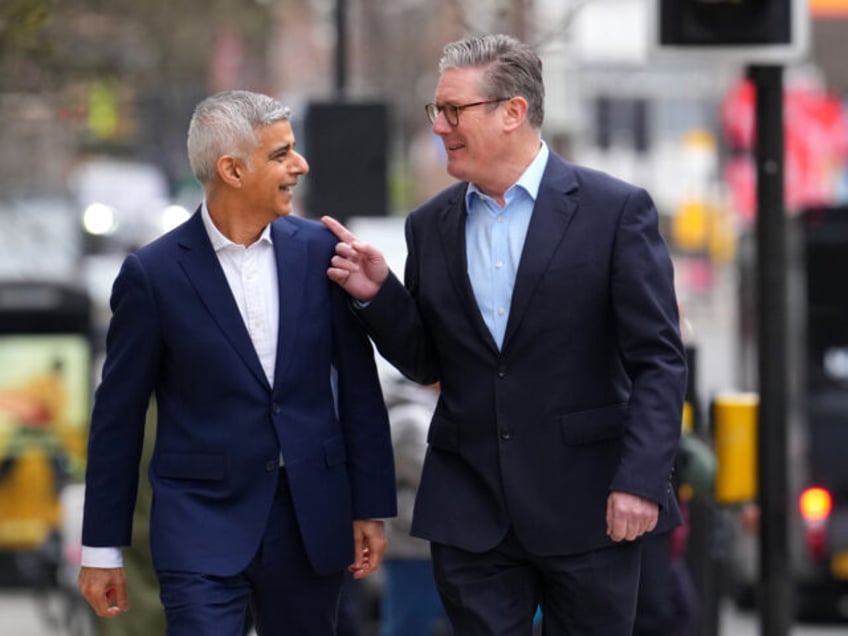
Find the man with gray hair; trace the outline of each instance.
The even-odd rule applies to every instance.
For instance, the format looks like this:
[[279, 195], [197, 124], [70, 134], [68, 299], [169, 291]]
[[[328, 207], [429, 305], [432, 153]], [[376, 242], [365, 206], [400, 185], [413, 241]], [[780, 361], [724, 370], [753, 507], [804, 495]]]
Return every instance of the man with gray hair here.
[[440, 383], [441, 393], [428, 431], [428, 447], [410, 533], [429, 540], [437, 587], [456, 635], [530, 635], [537, 606], [541, 605], [545, 634], [577, 636], [630, 636], [633, 627], [640, 567], [640, 536], [666, 532], [681, 521], [669, 479], [680, 433], [686, 374], [684, 350], [680, 340], [671, 260], [658, 230], [657, 210], [646, 191], [596, 171], [570, 164], [551, 152], [541, 137], [545, 101], [541, 61], [531, 48], [507, 35], [490, 35], [458, 41], [445, 46], [434, 100], [425, 110], [447, 153], [447, 172], [460, 181], [410, 213], [406, 223], [407, 258], [403, 285], [389, 269], [382, 255], [331, 218], [323, 219], [340, 240], [328, 276], [355, 298], [354, 306], [382, 354], [408, 377], [423, 384]]
[[83, 531], [83, 563], [78, 586], [99, 616], [108, 617], [129, 609], [119, 546], [129, 545], [147, 403], [153, 393], [158, 407], [157, 435], [149, 472], [153, 493], [149, 540], [170, 636], [241, 636], [248, 602], [260, 636], [289, 634], [331, 636], [346, 566], [359, 578], [376, 571], [386, 546], [382, 519], [396, 514], [392, 450], [387, 417], [369, 340], [349, 310], [345, 294], [325, 278], [336, 240], [320, 223], [291, 216], [293, 189], [309, 167], [296, 148], [287, 108], [269, 96], [243, 91], [214, 94], [196, 107], [188, 132], [188, 157], [206, 197], [191, 220], [127, 257], [113, 286], [106, 359], [91, 418]]

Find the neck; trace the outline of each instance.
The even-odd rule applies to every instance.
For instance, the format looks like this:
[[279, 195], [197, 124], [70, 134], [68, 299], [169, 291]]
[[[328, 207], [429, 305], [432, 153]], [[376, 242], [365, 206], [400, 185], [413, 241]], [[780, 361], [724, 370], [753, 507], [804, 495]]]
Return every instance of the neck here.
[[207, 202], [207, 207], [212, 221], [217, 229], [232, 242], [248, 247], [259, 239], [267, 223], [246, 217], [243, 206], [234, 201], [230, 201], [225, 197], [208, 197]]
[[505, 206], [504, 196], [506, 191], [515, 184], [537, 155], [541, 146], [541, 139], [539, 135], [535, 134], [524, 139], [508, 152], [503, 160], [497, 173], [493, 175], [491, 180], [485, 184], [476, 183], [477, 187], [486, 194], [494, 199], [501, 207]]

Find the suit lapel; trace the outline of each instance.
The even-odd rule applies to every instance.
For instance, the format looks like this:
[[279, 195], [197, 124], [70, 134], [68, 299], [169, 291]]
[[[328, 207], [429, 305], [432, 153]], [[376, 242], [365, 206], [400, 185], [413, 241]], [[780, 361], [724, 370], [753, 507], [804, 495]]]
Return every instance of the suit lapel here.
[[183, 251], [179, 259], [180, 264], [212, 317], [220, 328], [223, 334], [259, 381], [267, 386], [268, 382], [259, 360], [225, 276], [203, 225], [201, 214], [199, 209], [184, 226], [184, 232], [179, 241]]
[[520, 324], [534, 291], [562, 240], [577, 208], [577, 183], [570, 168], [552, 153], [542, 179], [526, 237], [515, 281], [510, 312], [503, 343], [503, 350], [506, 350], [512, 336]]
[[457, 188], [455, 196], [449, 200], [448, 204], [440, 215], [440, 229], [443, 253], [447, 264], [447, 270], [464, 310], [489, 348], [497, 353], [497, 346], [490, 332], [483, 319], [476, 301], [468, 274], [467, 255], [465, 229], [467, 217], [465, 202], [466, 185], [462, 188]]
[[298, 321], [302, 312], [307, 266], [307, 247], [305, 241], [298, 239], [298, 227], [288, 219], [284, 218], [272, 224], [271, 231], [276, 261], [279, 295], [279, 316], [278, 339], [274, 379], [277, 386], [285, 368], [292, 361], [294, 344], [298, 331]]

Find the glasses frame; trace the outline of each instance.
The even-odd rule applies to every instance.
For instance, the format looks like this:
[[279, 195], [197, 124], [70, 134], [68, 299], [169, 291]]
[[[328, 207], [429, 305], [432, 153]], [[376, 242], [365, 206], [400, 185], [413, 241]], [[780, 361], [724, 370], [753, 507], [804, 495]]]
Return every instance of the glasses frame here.
[[507, 101], [512, 98], [506, 97], [480, 101], [459, 105], [448, 104], [440, 105], [431, 102], [425, 105], [425, 111], [431, 124], [435, 122], [439, 114], [443, 113], [448, 124], [452, 127], [457, 127], [459, 124], [459, 118], [460, 112], [468, 108], [489, 104], [493, 104]]

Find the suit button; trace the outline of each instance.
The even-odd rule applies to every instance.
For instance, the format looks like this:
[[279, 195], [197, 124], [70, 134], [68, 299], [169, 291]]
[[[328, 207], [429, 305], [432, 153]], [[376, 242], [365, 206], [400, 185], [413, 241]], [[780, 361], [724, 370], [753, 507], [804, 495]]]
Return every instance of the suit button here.
[[498, 367], [497, 371], [497, 375], [500, 379], [501, 378], [505, 377], [506, 373], [506, 368], [504, 367]]
[[281, 412], [281, 408], [279, 404], [274, 403], [272, 406], [272, 410], [274, 414], [278, 414]]
[[506, 429], [502, 429], [500, 433], [500, 436], [502, 440], [507, 441], [511, 439], [511, 435], [510, 431]]
[[272, 472], [273, 471], [279, 467], [279, 463], [280, 462], [271, 460], [271, 461], [266, 462], [265, 466], [265, 470], [268, 472]]

